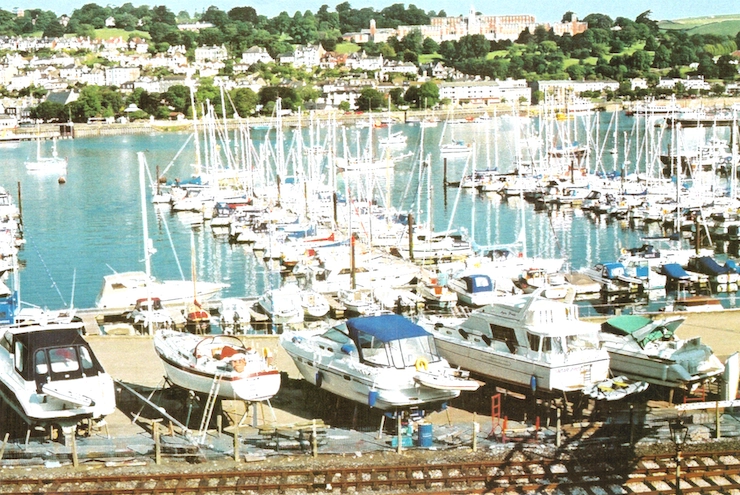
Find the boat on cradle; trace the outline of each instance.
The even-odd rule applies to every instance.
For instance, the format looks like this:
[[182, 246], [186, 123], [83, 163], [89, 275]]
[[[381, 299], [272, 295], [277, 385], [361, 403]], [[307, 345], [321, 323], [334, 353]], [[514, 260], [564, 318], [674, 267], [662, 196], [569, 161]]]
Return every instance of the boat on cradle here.
[[169, 311], [162, 306], [160, 298], [143, 298], [137, 300], [135, 308], [126, 317], [127, 320], [138, 334], [147, 334], [151, 335], [160, 329], [175, 328], [175, 323]]
[[104, 276], [103, 286], [96, 300], [97, 309], [128, 311], [133, 310], [138, 300], [150, 297], [159, 299], [164, 306], [184, 305], [192, 301], [195, 292], [195, 298], [199, 301], [204, 302], [216, 296], [228, 284], [198, 281], [195, 289], [192, 281], [178, 280], [166, 280], [160, 281], [142, 271], [132, 271], [128, 272], [118, 272]]
[[458, 396], [463, 391], [475, 391], [480, 383], [470, 379], [465, 371], [453, 369], [437, 352], [432, 336], [420, 326], [399, 315], [384, 315], [352, 318], [328, 329], [282, 333], [279, 343], [291, 357], [305, 380], [336, 395], [383, 410], [416, 407], [435, 408]]
[[740, 277], [733, 262], [728, 264], [720, 265], [712, 256], [697, 256], [690, 258], [685, 268], [689, 272], [699, 273], [707, 276], [715, 292], [736, 292], [738, 289], [738, 283]]
[[230, 400], [259, 401], [269, 400], [278, 392], [281, 381], [280, 371], [272, 364], [271, 354], [268, 349], [258, 350], [248, 347], [236, 336], [222, 334], [203, 336], [171, 330], [160, 330], [155, 335], [153, 341], [156, 353], [162, 361], [167, 378], [177, 386], [202, 394], [214, 394], [220, 398]]
[[219, 325], [224, 333], [229, 334], [235, 334], [244, 333], [245, 327], [249, 325], [251, 321], [251, 313], [250, 304], [246, 301], [240, 298], [231, 297], [221, 299], [219, 305]]
[[304, 288], [300, 290], [301, 305], [304, 315], [304, 319], [318, 319], [322, 318], [328, 314], [330, 310], [329, 302], [324, 295], [310, 288]]
[[643, 390], [645, 386], [626, 379], [617, 383], [606, 383], [609, 376], [609, 355], [605, 349], [600, 348], [598, 336], [599, 325], [582, 321], [578, 318], [578, 307], [571, 302], [544, 298], [539, 290], [533, 293], [501, 297], [495, 303], [471, 312], [466, 319], [447, 325], [443, 318], [424, 317], [419, 323], [433, 333], [439, 353], [452, 364], [468, 370], [474, 375], [538, 396], [562, 396], [566, 393], [579, 393], [598, 399], [615, 399]]
[[688, 273], [679, 263], [667, 263], [660, 266], [660, 272], [666, 276], [666, 288], [674, 290], [685, 291], [692, 293], [699, 292], [703, 290], [709, 289], [709, 276], [695, 272]]
[[114, 412], [116, 407], [114, 381], [106, 372], [83, 337], [84, 327], [82, 321], [64, 324], [57, 323], [41, 324], [9, 325], [5, 327], [0, 348], [0, 396], [31, 426], [41, 426], [60, 425], [65, 435], [73, 434], [77, 424], [84, 420], [99, 420]]
[[416, 285], [416, 292], [424, 299], [425, 308], [435, 310], [447, 310], [456, 306], [458, 302], [458, 294], [447, 287], [448, 279], [447, 274], [440, 274], [436, 277], [424, 278]]
[[194, 334], [203, 335], [211, 333], [211, 314], [196, 301], [192, 301], [183, 312], [185, 316], [185, 331]]
[[269, 317], [274, 324], [298, 324], [304, 322], [304, 317], [303, 302], [301, 296], [301, 289], [294, 283], [288, 283], [279, 288], [267, 290], [259, 298], [257, 303], [261, 311]]
[[645, 381], [651, 384], [690, 391], [704, 383], [715, 380], [723, 374], [724, 366], [714, 354], [710, 347], [702, 343], [700, 336], [684, 340], [678, 338], [675, 333], [679, 326], [686, 320], [682, 317], [654, 319], [640, 315], [623, 315], [613, 317], [602, 323], [599, 338], [603, 348], [608, 351], [610, 358], [610, 368], [614, 374], [622, 374], [633, 379]]

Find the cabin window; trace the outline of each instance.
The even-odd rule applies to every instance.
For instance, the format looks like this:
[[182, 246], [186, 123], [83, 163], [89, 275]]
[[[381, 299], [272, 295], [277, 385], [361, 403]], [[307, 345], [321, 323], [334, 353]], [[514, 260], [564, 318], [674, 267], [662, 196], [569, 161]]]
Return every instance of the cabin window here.
[[393, 360], [393, 364], [396, 368], [401, 369], [415, 365], [418, 359], [422, 358], [429, 363], [434, 362], [439, 360], [434, 343], [433, 338], [429, 336], [418, 336], [420, 337], [409, 338], [401, 340], [395, 340], [388, 343], [391, 354]]
[[44, 375], [48, 374], [49, 370], [46, 355], [46, 353], [42, 350], [36, 352], [34, 360], [35, 371], [36, 375]]
[[25, 346], [20, 342], [16, 341], [14, 347], [14, 358], [15, 362], [14, 364], [17, 371], [23, 375], [25, 371], [26, 353], [27, 351]]
[[557, 337], [545, 337], [543, 340], [543, 346], [542, 351], [548, 353], [563, 354], [563, 348], [561, 338]]
[[90, 352], [88, 348], [84, 347], [79, 347], [80, 355], [80, 359], [82, 366], [83, 370], [87, 371], [94, 368], [94, 363]]
[[541, 338], [539, 335], [529, 333], [527, 334], [528, 338], [529, 346], [530, 350], [537, 352], [541, 351], [540, 350]]
[[62, 347], [58, 348], [53, 348], [48, 350], [51, 369], [53, 373], [67, 373], [73, 371], [77, 371], [79, 368], [79, 363], [77, 360], [74, 347]]
[[514, 329], [507, 327], [501, 326], [494, 324], [490, 324], [491, 338], [494, 340], [504, 342], [508, 348], [510, 352], [514, 353], [516, 351], [517, 343], [516, 337]]
[[365, 334], [359, 334], [358, 340], [362, 350], [362, 357], [365, 362], [381, 366], [389, 366], [390, 362], [384, 342]]

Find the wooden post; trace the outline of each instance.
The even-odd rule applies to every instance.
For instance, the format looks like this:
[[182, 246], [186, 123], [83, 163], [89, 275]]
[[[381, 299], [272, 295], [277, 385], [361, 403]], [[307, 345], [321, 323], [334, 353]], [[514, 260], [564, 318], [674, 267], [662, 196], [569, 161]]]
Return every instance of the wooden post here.
[[313, 456], [315, 459], [318, 455], [318, 447], [317, 432], [316, 421], [317, 420], [313, 419], [312, 424], [312, 448]]
[[234, 441], [233, 445], [234, 451], [234, 461], [239, 464], [240, 460], [240, 438], [239, 423], [237, 422], [234, 429]]
[[74, 430], [70, 436], [71, 446], [72, 459], [73, 467], [77, 468], [78, 466], [79, 468], [79, 462], [77, 450], [76, 439], [76, 433]]
[[443, 186], [446, 188], [448, 184], [447, 175], [447, 157], [443, 158]]
[[397, 453], [400, 454], [402, 453], [402, 424], [401, 415], [398, 411], [397, 414], [397, 441], [398, 439], [397, 446]]
[[720, 439], [721, 435], [720, 428], [720, 422], [719, 401], [716, 401], [715, 413], [716, 433], [716, 439]]
[[477, 413], [473, 412], [473, 427], [472, 448], [473, 452], [477, 452], [477, 432], [478, 434], [480, 428], [478, 423], [477, 420]]
[[157, 465], [161, 464], [161, 446], [160, 439], [159, 422], [161, 420], [152, 420], [152, 429], [155, 446], [155, 462]]
[[560, 447], [561, 443], [561, 408], [557, 406], [556, 411], [556, 447]]

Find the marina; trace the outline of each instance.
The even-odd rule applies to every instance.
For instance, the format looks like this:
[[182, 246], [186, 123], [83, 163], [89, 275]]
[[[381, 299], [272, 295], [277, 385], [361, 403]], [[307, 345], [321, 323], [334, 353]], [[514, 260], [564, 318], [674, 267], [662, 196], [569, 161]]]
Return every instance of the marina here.
[[[612, 374], [607, 350], [600, 346], [595, 325], [578, 318], [667, 312], [735, 308], [736, 283], [705, 270], [731, 266], [738, 250], [729, 239], [714, 240], [713, 263], [682, 265], [688, 276], [705, 280], [712, 297], [701, 297], [679, 281], [674, 291], [634, 246], [663, 243], [690, 252], [710, 203], [690, 205], [687, 218], [676, 204], [659, 222], [636, 221], [630, 214], [628, 187], [646, 187], [647, 180], [630, 176], [651, 174], [658, 157], [640, 158], [645, 149], [625, 147], [622, 156], [602, 158], [599, 152], [613, 135], [657, 131], [639, 117], [618, 119], [607, 112], [554, 120], [508, 115], [454, 124], [455, 139], [470, 144], [469, 153], [453, 156], [438, 152], [448, 123], [432, 128], [400, 123], [393, 127], [407, 139], [392, 154], [371, 138], [371, 130], [313, 118], [305, 127], [287, 128], [278, 121], [272, 127], [217, 134], [215, 121], [201, 121], [203, 142], [185, 132], [62, 140], [56, 146], [68, 165], [64, 183], [52, 174], [37, 174], [23, 166], [33, 149], [24, 143], [8, 149], [6, 188], [17, 185], [17, 202], [22, 210], [23, 241], [9, 295], [42, 313], [65, 311], [79, 315], [86, 335], [109, 339], [152, 335], [162, 372], [151, 392], [178, 389], [201, 397], [198, 407], [189, 399], [164, 411], [184, 425], [193, 412], [203, 416], [199, 438], [203, 439], [221, 399], [239, 397], [257, 425], [257, 402], [263, 407], [299, 382], [306, 400], [338, 401], [342, 397], [366, 409], [359, 419], [382, 425], [386, 417], [405, 422], [448, 407], [447, 401], [462, 401], [486, 382], [533, 398], [521, 420], [537, 409], [548, 419], [559, 408], [571, 420], [584, 413], [566, 394], [585, 396], [589, 416], [596, 417], [603, 403], [654, 392], [646, 382]], [[736, 397], [738, 377], [719, 383], [725, 366], [714, 357], [711, 371], [691, 379], [679, 397], [700, 393], [726, 399]], [[604, 188], [603, 202], [584, 209], [572, 186], [588, 177], [588, 189]], [[701, 178], [714, 184], [713, 202], [725, 201], [735, 183], [712, 170]], [[388, 166], [364, 171], [343, 169], [335, 154], [369, 163], [383, 155]], [[270, 356], [288, 353], [300, 374], [285, 385], [282, 366], [273, 367]], [[485, 186], [455, 187], [478, 170], [501, 170], [501, 175], [485, 173]], [[551, 150], [543, 144], [566, 129], [547, 129], [552, 124], [567, 126], [568, 137]], [[618, 181], [601, 175], [633, 163], [641, 164]], [[691, 356], [691, 346], [710, 356], [713, 350], [690, 339], [684, 356]], [[266, 389], [237, 390], [240, 385], [264, 380]], [[547, 164], [562, 171], [544, 180], [540, 175]], [[450, 323], [419, 328], [426, 316]], [[664, 178], [664, 199], [678, 194]], [[277, 337], [269, 346], [246, 341]], [[441, 300], [442, 286], [457, 300]], [[737, 357], [725, 371], [737, 374]], [[705, 137], [686, 135], [682, 138], [700, 143]], [[490, 372], [494, 368], [509, 369], [509, 375]], [[629, 359], [645, 358], [633, 348]], [[668, 386], [672, 405], [675, 380]], [[490, 291], [491, 299], [473, 298]], [[711, 132], [725, 139], [723, 128]], [[714, 352], [724, 360], [734, 354]], [[600, 266], [599, 277], [588, 272]]]
[[[24, 302], [46, 308], [68, 307], [93, 308], [104, 275], [142, 270], [138, 200], [137, 152], [143, 151], [150, 166], [169, 167], [165, 175], [171, 180], [188, 178], [194, 173], [192, 155], [172, 159], [189, 136], [185, 133], [156, 133], [121, 137], [113, 140], [98, 137], [59, 141], [59, 155], [68, 157], [67, 184], [59, 185], [55, 176], [28, 173], [22, 162], [35, 151], [32, 143], [23, 143], [7, 149], [4, 171], [5, 187], [12, 192], [17, 184], [22, 192], [24, 231], [27, 247], [22, 256], [21, 284]], [[645, 237], [664, 235], [661, 225], [649, 222], [632, 229], [628, 221], [589, 213], [578, 208], [561, 208], [539, 213], [518, 196], [493, 194], [442, 187], [441, 174], [435, 171], [429, 198], [418, 197], [410, 187], [420, 173], [412, 159], [406, 158], [397, 164], [393, 175], [379, 173], [374, 182], [383, 186], [383, 196], [399, 211], [420, 211], [418, 218], [430, 217], [436, 230], [443, 231], [452, 226], [466, 230], [476, 246], [510, 245], [524, 240], [532, 257], [564, 258], [567, 270], [576, 270], [618, 258], [622, 249], [643, 245]], [[152, 272], [156, 278], [190, 280], [190, 275], [183, 267], [189, 258], [190, 234], [194, 234], [199, 280], [216, 280], [229, 285], [221, 296], [254, 297], [281, 285], [279, 272], [254, 255], [250, 245], [231, 244], [225, 236], [215, 233], [201, 215], [191, 212], [172, 213], [157, 206], [148, 211], [152, 242], [158, 253], [152, 257]], [[498, 116], [495, 131], [491, 122], [457, 125], [454, 133], [481, 144], [476, 146], [478, 163], [496, 164], [501, 171], [513, 170], [516, 164], [512, 116]], [[472, 159], [444, 159], [435, 152], [430, 166], [437, 171], [445, 170], [448, 181], [471, 173]], [[436, 148], [443, 126], [424, 130], [424, 149]], [[421, 128], [405, 124], [409, 148], [419, 141]], [[607, 113], [599, 117], [603, 140], [610, 133]], [[719, 255], [732, 255], [733, 243], [722, 242], [717, 244]], [[623, 132], [630, 132], [633, 125], [627, 117], [618, 120]], [[626, 161], [636, 162], [635, 150]], [[265, 139], [256, 130], [254, 139]], [[309, 141], [308, 130], [303, 131], [305, 141]], [[724, 304], [734, 305], [730, 297]]]

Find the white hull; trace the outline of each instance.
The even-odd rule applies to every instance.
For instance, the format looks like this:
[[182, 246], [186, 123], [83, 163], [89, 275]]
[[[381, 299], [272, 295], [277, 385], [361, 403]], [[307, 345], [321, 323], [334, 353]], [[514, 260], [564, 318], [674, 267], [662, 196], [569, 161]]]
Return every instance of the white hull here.
[[[100, 419], [116, 411], [114, 380], [104, 371], [81, 336], [81, 324], [51, 324], [30, 325], [16, 328], [8, 327], [5, 338], [12, 348], [23, 346], [28, 354], [25, 358], [19, 357], [0, 345], [0, 395], [28, 424], [41, 426], [58, 425], [63, 428], [72, 427], [84, 419]], [[24, 358], [24, 374], [20, 374], [14, 364]], [[39, 391], [39, 383], [44, 384]]]
[[606, 379], [609, 373], [609, 356], [605, 350], [599, 348], [598, 325], [578, 321], [576, 306], [543, 297], [541, 289], [532, 294], [502, 297], [494, 305], [472, 312], [468, 318], [448, 326], [426, 322], [423, 326], [433, 333], [439, 353], [454, 366], [458, 366], [493, 382], [511, 384], [535, 393], [558, 394], [565, 392], [579, 392]]
[[[451, 369], [446, 361], [437, 355], [430, 335], [414, 324], [397, 315], [386, 315], [378, 317], [354, 318], [332, 328], [309, 332], [286, 332], [280, 336], [280, 344], [291, 357], [304, 379], [314, 385], [344, 398], [384, 410], [427, 405], [438, 405], [458, 396], [462, 390], [474, 390], [478, 388], [477, 382], [470, 380], [461, 372]], [[396, 324], [412, 326], [418, 329], [413, 337], [403, 337], [398, 334], [389, 341], [378, 334], [379, 339], [370, 347], [357, 347], [357, 342], [364, 342], [368, 334], [352, 337], [348, 326], [365, 324], [370, 321], [385, 325], [383, 332], [395, 332]], [[419, 344], [426, 341], [434, 353], [419, 355]], [[387, 351], [395, 348], [395, 355], [391, 358]], [[403, 357], [407, 352], [412, 352], [409, 356]]]
[[138, 299], [159, 298], [163, 306], [182, 305], [193, 302], [194, 296], [199, 303], [203, 303], [217, 295], [227, 284], [204, 282], [197, 282], [194, 293], [194, 285], [192, 281], [172, 280], [159, 281], [148, 276], [143, 272], [134, 271], [117, 273], [105, 276], [103, 286], [96, 302], [96, 307], [102, 309], [127, 311], [133, 309]]
[[[260, 401], [269, 399], [276, 394], [280, 386], [280, 372], [269, 363], [267, 357], [268, 352], [240, 347], [237, 340], [226, 340], [221, 336], [199, 336], [187, 333], [172, 331], [161, 331], [155, 334], [154, 344], [156, 353], [162, 361], [167, 376], [175, 385], [203, 394], [210, 394], [216, 376], [221, 376], [217, 395], [223, 399], [235, 399], [249, 401]], [[243, 355], [246, 362], [245, 367], [241, 372], [234, 369], [232, 358], [237, 355]], [[234, 349], [237, 353], [222, 358], [217, 354], [227, 347]], [[236, 338], [225, 336], [230, 339]]]
[[498, 382], [513, 384], [523, 388], [531, 388], [533, 376], [536, 380], [536, 390], [552, 392], [564, 391], [568, 392], [579, 391], [596, 382], [608, 378], [609, 360], [605, 355], [596, 356], [596, 360], [583, 363], [564, 363], [560, 365], [549, 365], [537, 362], [524, 356], [519, 356], [505, 352], [497, 352], [489, 347], [479, 338], [471, 337], [472, 342], [468, 344], [453, 338], [447, 339], [435, 334], [437, 347], [442, 355], [454, 366], [460, 366], [481, 377]]

